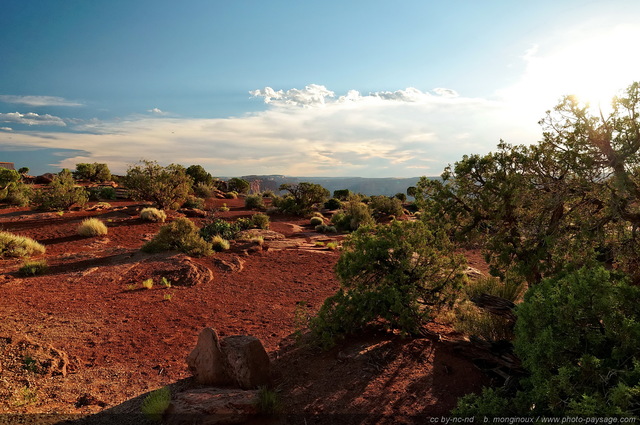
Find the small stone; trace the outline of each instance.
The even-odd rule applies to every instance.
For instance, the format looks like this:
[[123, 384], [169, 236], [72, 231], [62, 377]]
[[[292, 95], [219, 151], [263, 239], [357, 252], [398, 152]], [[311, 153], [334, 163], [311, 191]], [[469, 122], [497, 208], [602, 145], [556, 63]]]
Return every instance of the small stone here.
[[222, 352], [224, 353], [227, 366], [227, 372], [239, 387], [243, 389], [253, 389], [259, 386], [268, 384], [270, 379], [270, 360], [262, 344], [258, 338], [251, 336], [238, 335], [225, 337], [221, 343]]

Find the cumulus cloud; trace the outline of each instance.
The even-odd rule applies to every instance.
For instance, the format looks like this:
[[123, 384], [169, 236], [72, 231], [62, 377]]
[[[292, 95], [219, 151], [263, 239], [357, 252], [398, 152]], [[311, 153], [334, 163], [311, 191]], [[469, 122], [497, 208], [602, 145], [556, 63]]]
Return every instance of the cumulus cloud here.
[[286, 91], [280, 90], [276, 91], [270, 87], [266, 87], [261, 90], [250, 91], [250, 94], [255, 97], [263, 97], [266, 104], [282, 104], [306, 107], [315, 107], [324, 105], [327, 99], [335, 96], [334, 92], [329, 90], [323, 85], [310, 84], [303, 89], [298, 89], [294, 88]]
[[167, 115], [167, 112], [160, 110], [162, 109], [157, 108], [153, 108], [149, 110], [146, 111], [154, 115], [162, 116]]
[[30, 96], [8, 95], [0, 95], [0, 101], [5, 103], [20, 104], [32, 106], [63, 106], [74, 107], [83, 106], [83, 104], [78, 102], [65, 99], [61, 97], [49, 96]]
[[207, 119], [137, 116], [111, 121], [93, 121], [76, 125], [69, 123], [73, 131], [57, 132], [14, 132], [12, 142], [28, 146], [50, 147], [81, 150], [89, 153], [62, 160], [58, 165], [69, 168], [80, 162], [106, 162], [114, 172], [121, 173], [141, 158], [154, 159], [162, 163], [201, 164], [215, 175], [232, 176], [250, 174], [282, 174], [304, 176], [412, 177], [420, 175], [438, 175], [447, 164], [460, 159], [464, 153], [484, 153], [493, 150], [501, 137], [512, 143], [528, 143], [536, 140], [529, 134], [523, 134], [518, 120], [504, 120], [505, 104], [462, 96], [452, 97], [410, 88], [391, 92], [379, 92], [363, 95], [354, 90], [338, 96], [323, 86], [308, 86], [303, 90], [276, 91], [268, 88], [252, 92], [269, 100], [267, 110], [239, 117]]
[[0, 122], [8, 122], [20, 124], [30, 125], [66, 126], [66, 123], [59, 117], [53, 116], [49, 114], [45, 114], [41, 115], [36, 113], [31, 112], [24, 114], [17, 112], [11, 113], [0, 113]]
[[12, 131], [13, 129], [9, 127], [0, 127], [0, 131]]

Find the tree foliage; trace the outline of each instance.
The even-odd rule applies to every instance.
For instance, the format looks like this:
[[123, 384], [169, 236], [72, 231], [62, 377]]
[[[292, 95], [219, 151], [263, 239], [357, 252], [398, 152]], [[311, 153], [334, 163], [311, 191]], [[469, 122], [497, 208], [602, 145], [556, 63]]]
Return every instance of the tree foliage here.
[[107, 181], [111, 180], [111, 173], [106, 163], [76, 163], [76, 169], [73, 173], [74, 178], [81, 180], [87, 180], [93, 182], [100, 182]]
[[480, 396], [471, 395], [460, 399], [456, 413], [464, 416], [483, 415], [495, 416], [586, 415], [640, 415], [640, 310], [637, 301], [640, 296], [640, 288], [629, 284], [619, 273], [613, 274], [600, 267], [590, 267], [577, 270], [565, 270], [533, 287], [527, 293], [524, 301], [517, 310], [515, 349], [530, 376], [520, 380], [520, 390], [510, 394], [503, 390], [486, 389]]
[[37, 209], [52, 210], [68, 210], [74, 205], [82, 206], [88, 202], [88, 195], [84, 188], [76, 186], [71, 173], [68, 169], [65, 169], [54, 177], [52, 181], [47, 188], [39, 189], [35, 193], [33, 202]]
[[131, 197], [138, 200], [144, 200], [154, 202], [159, 209], [177, 209], [182, 205], [189, 195], [192, 185], [192, 178], [188, 176], [184, 167], [176, 164], [171, 164], [165, 167], [160, 165], [154, 161], [143, 160], [140, 165], [130, 166], [124, 179], [127, 188]]
[[186, 174], [192, 178], [194, 186], [195, 185], [199, 184], [210, 185], [213, 183], [213, 176], [208, 172], [200, 165], [192, 165], [186, 168]]
[[408, 334], [417, 334], [424, 323], [430, 319], [433, 312], [451, 298], [452, 288], [461, 282], [461, 268], [465, 259], [453, 253], [453, 246], [444, 230], [430, 223], [417, 221], [411, 222], [394, 221], [390, 224], [371, 227], [361, 227], [345, 242], [336, 267], [336, 273], [341, 283], [341, 288], [337, 294], [327, 299], [311, 323], [312, 330], [324, 346], [347, 334], [355, 332], [374, 320], [383, 319], [389, 327], [399, 329]]
[[330, 192], [325, 188], [318, 184], [306, 182], [302, 182], [297, 184], [282, 184], [279, 188], [280, 191], [285, 191], [289, 192], [288, 196], [291, 201], [289, 202], [283, 202], [278, 205], [278, 201], [274, 200], [276, 205], [280, 208], [284, 206], [286, 210], [286, 212], [303, 215], [309, 213], [314, 205], [323, 203], [330, 197]]
[[250, 183], [247, 181], [243, 179], [239, 178], [231, 178], [228, 182], [228, 187], [229, 191], [234, 191], [238, 193], [248, 193], [248, 192], [250, 188]]
[[542, 142], [531, 146], [514, 146], [501, 142], [497, 151], [486, 155], [470, 155], [444, 170], [441, 180], [420, 179], [416, 193], [417, 203], [436, 219], [449, 221], [454, 227], [453, 231], [457, 240], [474, 240], [482, 242], [493, 273], [499, 276], [510, 269], [531, 283], [537, 283], [544, 277], [558, 272], [568, 262], [583, 264], [593, 255], [598, 254], [632, 275], [634, 281], [640, 281], [640, 241], [637, 230], [640, 220], [640, 175], [639, 171], [640, 127], [639, 113], [640, 85], [634, 82], [621, 96], [614, 98], [610, 114], [595, 115], [589, 107], [569, 95], [540, 122], [544, 130]]

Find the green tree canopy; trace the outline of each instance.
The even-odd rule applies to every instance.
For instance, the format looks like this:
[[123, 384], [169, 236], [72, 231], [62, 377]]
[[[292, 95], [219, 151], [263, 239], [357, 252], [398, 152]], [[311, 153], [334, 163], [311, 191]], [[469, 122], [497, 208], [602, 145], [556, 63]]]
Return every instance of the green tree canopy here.
[[106, 163], [77, 163], [76, 166], [76, 171], [73, 172], [73, 176], [77, 179], [82, 180], [87, 180], [93, 182], [101, 182], [111, 180], [111, 173]]
[[126, 188], [134, 199], [141, 200], [152, 201], [161, 209], [177, 209], [187, 198], [192, 186], [192, 181], [191, 177], [187, 175], [184, 167], [176, 164], [171, 164], [165, 167], [161, 166], [155, 161], [142, 160], [140, 164], [129, 167], [126, 175], [124, 179]]
[[213, 176], [208, 172], [200, 165], [192, 165], [186, 168], [186, 174], [190, 176], [193, 180], [194, 185], [201, 183], [208, 185], [212, 184], [213, 180]]

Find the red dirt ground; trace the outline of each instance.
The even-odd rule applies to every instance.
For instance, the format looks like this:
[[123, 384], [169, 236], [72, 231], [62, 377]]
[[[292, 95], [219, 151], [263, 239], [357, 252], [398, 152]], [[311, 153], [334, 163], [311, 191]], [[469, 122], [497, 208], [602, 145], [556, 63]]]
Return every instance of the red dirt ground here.
[[[418, 415], [434, 416], [447, 415], [459, 396], [479, 389], [487, 380], [467, 359], [455, 355], [447, 344], [426, 339], [402, 339], [396, 335], [372, 332], [357, 336], [327, 353], [296, 342], [296, 336], [305, 331], [299, 323], [313, 314], [339, 286], [332, 270], [340, 253], [316, 247], [313, 243], [318, 236], [303, 218], [272, 216], [271, 230], [278, 231], [297, 244], [252, 252], [227, 252], [193, 261], [213, 271], [213, 281], [196, 286], [163, 288], [158, 281], [152, 289], [127, 290], [157, 273], [157, 263], [143, 260], [157, 257], [139, 252], [141, 245], [160, 229], [161, 224], [141, 221], [138, 212], [144, 205], [117, 200], [107, 211], [71, 211], [61, 215], [24, 209], [0, 209], [0, 229], [31, 237], [45, 245], [49, 270], [45, 275], [25, 278], [15, 273], [24, 260], [0, 258], [0, 413], [49, 413], [86, 415], [108, 409], [160, 387], [181, 382], [190, 377], [185, 361], [203, 327], [214, 327], [220, 335], [247, 334], [260, 338], [273, 362], [274, 385], [279, 389], [285, 415], [307, 415], [299, 423], [337, 423], [356, 418], [358, 423], [402, 423], [402, 418]], [[53, 367], [42, 373], [26, 370], [26, 355], [41, 361], [48, 344], [68, 355], [68, 374], [59, 374]], [[97, 216], [106, 223], [110, 233], [105, 237], [85, 238], [78, 236], [75, 229], [86, 216]], [[255, 213], [242, 209], [243, 201], [239, 200], [209, 200], [209, 209], [226, 203], [232, 210], [215, 215], [230, 220]], [[215, 259], [229, 260], [242, 259], [244, 269], [235, 272], [222, 270]], [[432, 324], [432, 330], [450, 338], [461, 338], [444, 325]], [[468, 259], [473, 267], [484, 269], [482, 259], [472, 252]]]

